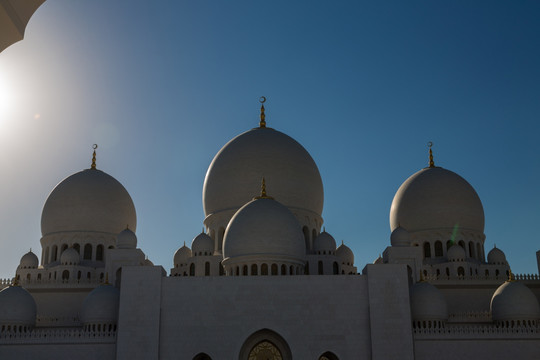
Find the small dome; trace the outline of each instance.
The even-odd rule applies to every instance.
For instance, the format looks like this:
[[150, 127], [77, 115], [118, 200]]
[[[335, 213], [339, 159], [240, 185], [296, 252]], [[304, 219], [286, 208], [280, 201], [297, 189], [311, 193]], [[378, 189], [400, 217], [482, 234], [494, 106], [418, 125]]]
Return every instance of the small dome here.
[[380, 254], [375, 261], [374, 260], [373, 264], [383, 264], [383, 259]]
[[62, 252], [60, 259], [61, 264], [64, 265], [78, 265], [80, 262], [80, 256], [78, 252], [73, 248], [68, 248]]
[[277, 261], [282, 260], [305, 261], [305, 245], [302, 230], [296, 218], [288, 208], [277, 201], [269, 198], [258, 198], [244, 205], [232, 218], [225, 232], [223, 246], [223, 253], [225, 260], [242, 257], [253, 257], [259, 259], [264, 257], [273, 259]]
[[0, 325], [12, 325], [34, 327], [36, 320], [36, 316], [37, 310], [36, 303], [32, 295], [25, 289], [19, 286], [10, 286], [0, 291]]
[[488, 254], [487, 257], [487, 261], [489, 264], [506, 265], [507, 263], [505, 255], [503, 251], [498, 248], [494, 247]]
[[120, 293], [116, 287], [106, 284], [108, 285], [100, 285], [89, 293], [84, 300], [80, 317], [81, 321], [84, 325], [93, 324], [109, 324], [116, 323], [118, 318], [118, 313]]
[[173, 262], [174, 262], [174, 266], [177, 267], [181, 264], [185, 264], [192, 255], [192, 252], [185, 244], [175, 252]]
[[91, 231], [117, 234], [123, 230], [128, 223], [131, 228], [136, 229], [136, 213], [131, 197], [123, 186], [115, 179], [104, 172], [94, 169], [88, 169], [69, 176], [58, 184], [52, 191], [48, 197], [43, 208], [41, 222], [42, 236], [58, 232], [75, 231]]
[[147, 258], [147, 259], [144, 260], [144, 266], [154, 266], [154, 264], [151, 260]]
[[342, 242], [342, 243], [336, 250], [336, 255], [341, 263], [346, 264], [352, 266], [354, 265], [354, 254], [351, 249]]
[[325, 252], [329, 254], [333, 254], [336, 250], [336, 242], [334, 238], [328, 233], [325, 231], [323, 231], [316, 237], [313, 244], [313, 248], [316, 253], [324, 254], [322, 253]]
[[429, 283], [424, 281], [422, 281], [413, 285], [410, 292], [411, 304], [411, 313], [413, 321], [430, 321], [428, 320], [437, 321], [444, 321], [448, 319], [448, 312], [446, 300], [441, 292], [436, 287]]
[[199, 255], [213, 255], [214, 249], [214, 240], [210, 236], [203, 232], [202, 232], [194, 238], [192, 242], [192, 253], [194, 256]]
[[447, 253], [447, 257], [448, 261], [452, 262], [456, 262], [465, 261], [466, 257], [466, 254], [464, 249], [460, 246], [456, 244], [452, 245], [454, 246], [451, 246]]
[[397, 228], [393, 230], [390, 237], [391, 239], [391, 245], [394, 246], [399, 247], [410, 246], [411, 244], [411, 238], [410, 234], [407, 230], [400, 226], [397, 227]]
[[22, 256], [20, 262], [19, 268], [22, 269], [33, 269], [37, 268], [39, 264], [39, 260], [37, 256], [31, 251], [29, 251], [29, 252]]
[[461, 229], [472, 230], [483, 234], [484, 226], [484, 213], [481, 201], [473, 187], [464, 179], [454, 172], [438, 167], [425, 168], [410, 176], [400, 187], [395, 195], [391, 206], [390, 217], [390, 224], [392, 231], [401, 225], [410, 232], [437, 229], [446, 229], [450, 231], [457, 226]]
[[136, 249], [137, 245], [137, 238], [135, 234], [131, 229], [127, 228], [121, 232], [117, 235], [116, 244], [117, 248], [120, 249]]
[[507, 281], [496, 290], [492, 297], [490, 306], [493, 320], [498, 321], [525, 320], [536, 320], [540, 319], [540, 307], [537, 298], [531, 290], [520, 282], [514, 281]]
[[259, 190], [261, 177], [265, 175], [272, 196], [286, 207], [306, 210], [321, 215], [323, 208], [323, 186], [320, 174], [316, 164], [304, 147], [292, 138], [282, 132], [269, 128], [255, 128], [239, 135], [232, 139], [216, 154], [206, 174], [203, 191], [203, 203], [206, 216], [225, 210], [238, 209], [250, 201]]

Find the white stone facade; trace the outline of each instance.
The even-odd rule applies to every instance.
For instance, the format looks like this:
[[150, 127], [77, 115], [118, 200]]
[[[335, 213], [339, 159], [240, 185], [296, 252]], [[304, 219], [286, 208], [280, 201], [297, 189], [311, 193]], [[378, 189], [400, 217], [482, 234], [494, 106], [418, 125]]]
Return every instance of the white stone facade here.
[[172, 254], [173, 266], [168, 273], [160, 266], [155, 266], [137, 246], [135, 208], [125, 188], [113, 178], [94, 167], [68, 177], [53, 190], [42, 213], [41, 259], [32, 253], [23, 254], [15, 278], [0, 282], [0, 359], [270, 359], [431, 359], [494, 358], [537, 359], [540, 353], [540, 279], [538, 275], [513, 275], [502, 250], [494, 249], [485, 254], [484, 216], [482, 205], [473, 187], [458, 175], [433, 164], [408, 178], [398, 191], [391, 207], [391, 235], [381, 257], [358, 272], [352, 251], [344, 244], [337, 246], [333, 237], [322, 228], [323, 188], [317, 166], [305, 149], [289, 136], [264, 126], [243, 133], [225, 145], [213, 161], [205, 179], [203, 201], [206, 214], [203, 232]]

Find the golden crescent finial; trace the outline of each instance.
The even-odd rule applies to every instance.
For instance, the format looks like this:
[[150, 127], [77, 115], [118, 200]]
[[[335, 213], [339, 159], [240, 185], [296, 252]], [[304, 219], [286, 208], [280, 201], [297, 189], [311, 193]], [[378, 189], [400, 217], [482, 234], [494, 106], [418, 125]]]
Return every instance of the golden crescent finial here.
[[266, 102], [266, 98], [265, 96], [261, 96], [259, 99], [260, 104], [261, 102], [260, 117], [260, 128], [265, 128], [266, 126], [265, 116], [265, 112], [264, 103]]
[[267, 195], [266, 190], [266, 184], [265, 179], [266, 178], [262, 177], [261, 191], [261, 195], [260, 196], [253, 198], [256, 199], [273, 199], [273, 198]]
[[434, 168], [435, 167], [433, 157], [432, 146], [433, 148], [433, 142], [431, 141], [428, 142], [429, 154], [429, 166], [430, 168]]
[[96, 151], [95, 151], [98, 147], [98, 145], [97, 144], [93, 144], [92, 148], [94, 149], [93, 154], [92, 160], [91, 169], [96, 169]]

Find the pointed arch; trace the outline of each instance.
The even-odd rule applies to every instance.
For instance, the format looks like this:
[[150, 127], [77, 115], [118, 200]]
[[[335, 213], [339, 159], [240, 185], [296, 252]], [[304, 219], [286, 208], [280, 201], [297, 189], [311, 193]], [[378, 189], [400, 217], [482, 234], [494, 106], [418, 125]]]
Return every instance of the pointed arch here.
[[328, 352], [323, 353], [318, 359], [319, 360], [339, 360], [339, 358], [333, 353], [328, 351]]
[[204, 353], [200, 353], [193, 357], [193, 360], [212, 360], [212, 359], [208, 354]]
[[261, 329], [248, 337], [242, 346], [239, 355], [239, 360], [247, 360], [263, 352], [267, 352], [277, 354], [278, 352], [283, 360], [292, 360], [292, 354], [289, 346], [283, 337], [282, 337], [277, 333], [269, 329]]

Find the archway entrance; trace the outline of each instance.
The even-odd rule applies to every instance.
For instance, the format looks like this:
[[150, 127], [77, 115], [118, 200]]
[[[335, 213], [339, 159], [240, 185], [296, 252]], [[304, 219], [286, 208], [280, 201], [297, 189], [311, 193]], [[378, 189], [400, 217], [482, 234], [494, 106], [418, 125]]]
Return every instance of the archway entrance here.
[[239, 358], [241, 360], [292, 360], [292, 355], [290, 349], [287, 343], [280, 335], [273, 331], [268, 329], [263, 329], [254, 333], [246, 339], [240, 351]]

